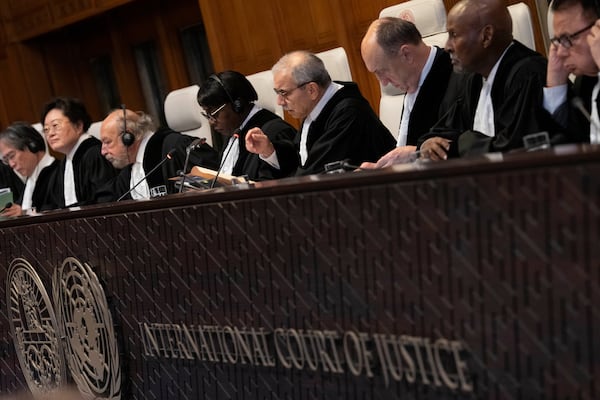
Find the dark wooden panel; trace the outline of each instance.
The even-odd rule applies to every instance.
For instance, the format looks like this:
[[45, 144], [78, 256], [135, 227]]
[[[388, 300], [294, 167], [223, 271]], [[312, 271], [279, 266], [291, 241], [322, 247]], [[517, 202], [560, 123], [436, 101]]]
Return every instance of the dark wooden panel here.
[[[111, 207], [97, 207], [0, 222], [0, 298], [5, 298], [7, 267], [16, 256], [32, 263], [48, 291], [53, 271], [72, 255], [93, 268], [105, 290], [120, 342], [124, 377], [122, 398], [225, 399], [271, 398], [322, 399], [408, 398], [415, 399], [598, 398], [600, 352], [594, 342], [599, 325], [600, 271], [598, 267], [600, 231], [600, 150], [590, 147], [507, 156], [505, 161], [476, 160], [405, 166], [373, 173], [319, 176], [264, 183], [251, 190], [237, 188], [213, 190], [204, 194], [185, 194], [144, 202], [127, 202]], [[25, 384], [11, 341], [6, 307], [0, 308], [1, 392], [13, 391]], [[255, 342], [250, 343], [254, 352], [241, 363], [241, 350], [218, 342], [218, 335], [227, 328], [266, 333], [263, 348], [274, 365], [264, 366]], [[464, 347], [459, 356], [466, 364], [460, 368], [474, 391], [467, 391], [451, 357], [440, 360], [455, 388], [432, 371], [437, 352], [428, 353], [429, 344], [444, 339]], [[401, 380], [394, 380], [382, 350], [383, 340], [399, 340], [403, 367]], [[190, 351], [181, 327], [198, 335], [201, 328], [222, 350], [214, 352], [197, 337], [202, 354], [217, 357], [212, 361]], [[308, 341], [305, 350], [279, 342], [282, 333], [301, 332]], [[95, 304], [89, 300], [80, 311], [86, 318], [87, 337], [95, 337], [97, 327], [89, 311]], [[285, 368], [291, 350], [303, 355], [303, 364]], [[363, 350], [354, 351], [351, 339], [364, 333]], [[152, 348], [144, 323], [156, 336], [156, 346]], [[317, 354], [319, 361], [311, 371], [308, 358]], [[332, 335], [333, 340], [319, 342], [317, 334]], [[360, 363], [357, 357], [370, 355], [371, 363]], [[226, 348], [238, 359], [227, 363]], [[92, 345], [91, 354], [102, 355], [102, 350]]]

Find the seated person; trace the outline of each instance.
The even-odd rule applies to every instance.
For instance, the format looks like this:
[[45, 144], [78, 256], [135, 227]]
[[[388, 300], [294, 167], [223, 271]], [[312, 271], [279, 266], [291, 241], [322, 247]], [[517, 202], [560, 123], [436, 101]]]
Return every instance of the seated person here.
[[26, 178], [25, 189], [20, 197], [14, 197], [14, 203], [11, 207], [7, 207], [0, 215], [4, 216], [18, 216], [30, 210], [43, 210], [48, 201], [50, 189], [49, 185], [60, 163], [47, 152], [45, 143], [40, 133], [34, 128], [28, 124], [16, 122], [0, 133], [0, 154], [4, 163], [8, 165], [15, 171]]
[[[205, 115], [214, 129], [228, 140], [221, 152], [220, 157], [221, 172], [227, 174], [235, 176], [247, 175], [250, 180], [256, 181], [286, 177], [295, 172], [295, 164], [291, 163], [283, 169], [277, 169], [260, 159], [258, 155], [248, 152], [245, 145], [246, 135], [250, 129], [257, 127], [263, 131], [278, 150], [289, 157], [295, 157], [295, 150], [293, 140], [296, 132], [294, 128], [271, 111], [264, 109], [253, 103], [258, 100], [256, 91], [244, 75], [234, 71], [226, 71], [210, 76], [201, 87], [198, 93], [197, 100], [200, 106], [205, 110]], [[234, 133], [240, 136], [235, 138]]]
[[[600, 41], [594, 31], [600, 32], [600, 23], [596, 22], [600, 16], [594, 2], [589, 0], [554, 0], [551, 5], [553, 13], [553, 29], [555, 37], [551, 39], [547, 77], [547, 86], [544, 90], [544, 106], [552, 115], [554, 119], [563, 129], [565, 136], [565, 141], [577, 143], [600, 143], [600, 123], [597, 100], [600, 89], [598, 78], [600, 67]], [[573, 107], [573, 101], [575, 97], [579, 99], [578, 109], [583, 106], [584, 110], [578, 110]], [[574, 84], [569, 88], [570, 83], [569, 78], [570, 73], [576, 77]], [[592, 123], [587, 119], [586, 114], [591, 117]]]
[[283, 168], [291, 163], [298, 164], [296, 175], [306, 175], [324, 172], [326, 164], [344, 160], [353, 165], [359, 165], [365, 161], [374, 162], [395, 147], [395, 139], [381, 122], [359, 90], [355, 83], [347, 82], [333, 82], [321, 59], [311, 53], [303, 51], [296, 51], [283, 56], [273, 67], [275, 91], [278, 95], [278, 103], [294, 117], [302, 120], [300, 134], [295, 137], [296, 154], [294, 158], [281, 154], [265, 134], [259, 129], [251, 130], [246, 137], [246, 147], [250, 152], [255, 153], [275, 167]]
[[[101, 190], [98, 195], [98, 202], [115, 201], [122, 199], [147, 199], [175, 192], [174, 187], [168, 179], [178, 176], [178, 172], [183, 169], [187, 148], [191, 143], [193, 138], [165, 128], [156, 129], [156, 125], [149, 114], [123, 109], [119, 109], [111, 112], [102, 122], [100, 133], [102, 145], [101, 154], [111, 163], [114, 168], [121, 170], [118, 176]], [[150, 173], [158, 164], [162, 164], [156, 170]]]
[[408, 162], [414, 155], [419, 137], [430, 131], [436, 121], [439, 110], [452, 70], [452, 66], [449, 54], [438, 47], [425, 45], [420, 33], [413, 23], [399, 18], [386, 17], [377, 20], [372, 23], [362, 41], [361, 52], [365, 65], [370, 72], [374, 73], [383, 86], [390, 84], [406, 93], [404, 100], [398, 137], [397, 147], [379, 159], [377, 163], [363, 163], [360, 168], [381, 168], [397, 163]]
[[503, 0], [461, 0], [450, 10], [447, 21], [448, 37], [446, 49], [450, 54], [455, 72], [465, 72], [449, 84], [445, 105], [440, 112], [443, 116], [436, 127], [429, 133], [420, 138], [421, 157], [437, 160], [455, 156], [474, 155], [490, 152], [503, 152], [523, 147], [523, 135], [551, 130], [552, 122], [542, 107], [542, 101], [547, 62], [543, 56], [513, 39], [511, 18]]
[[52, 150], [65, 156], [61, 162], [54, 180], [52, 198], [52, 208], [62, 208], [77, 205], [91, 204], [95, 202], [96, 192], [105, 184], [116, 176], [117, 172], [107, 160], [101, 155], [101, 144], [99, 140], [86, 133], [91, 124], [91, 119], [82, 102], [72, 98], [56, 98], [45, 105], [42, 112], [41, 119], [45, 136], [49, 146]]

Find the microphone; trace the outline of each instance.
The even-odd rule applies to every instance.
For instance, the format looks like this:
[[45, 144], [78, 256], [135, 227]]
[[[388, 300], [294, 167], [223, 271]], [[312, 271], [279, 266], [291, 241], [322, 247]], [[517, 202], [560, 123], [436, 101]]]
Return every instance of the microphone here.
[[178, 193], [182, 193], [184, 185], [186, 178], [186, 174], [187, 168], [189, 161], [190, 152], [199, 148], [206, 142], [206, 138], [199, 138], [194, 140], [193, 140], [191, 144], [186, 148], [186, 156], [183, 168], [181, 172], [181, 178], [179, 183], [180, 185]]
[[239, 139], [239, 135], [240, 131], [239, 129], [236, 129], [232, 135], [234, 139], [233, 140], [222, 160], [219, 168], [216, 173], [215, 177], [210, 186], [210, 189], [214, 188], [215, 185], [223, 167], [231, 150], [236, 143], [237, 139]]
[[206, 143], [206, 138], [199, 138], [197, 139], [196, 139], [187, 147], [188, 151], [191, 151], [199, 149], [202, 145]]
[[9, 208], [11, 208], [13, 204], [12, 202], [7, 202], [3, 208], [1, 210], [0, 208], [0, 212], [2, 212]]
[[329, 174], [355, 170], [357, 170], [361, 167], [353, 165], [349, 163], [349, 159], [345, 159], [340, 161], [331, 162], [324, 165], [325, 173]]
[[172, 155], [175, 151], [174, 147], [173, 149], [169, 150], [163, 159], [153, 168], [141, 179], [131, 188], [117, 199], [116, 202], [120, 201], [129, 194], [139, 185], [144, 181], [154, 172], [160, 167], [167, 161], [172, 159]]
[[574, 97], [571, 101], [572, 106], [580, 111], [583, 116], [587, 119], [590, 124], [594, 126], [594, 128], [598, 131], [600, 131], [600, 127], [597, 122], [593, 120], [590, 114], [586, 109], [584, 105], [583, 100], [579, 97]]

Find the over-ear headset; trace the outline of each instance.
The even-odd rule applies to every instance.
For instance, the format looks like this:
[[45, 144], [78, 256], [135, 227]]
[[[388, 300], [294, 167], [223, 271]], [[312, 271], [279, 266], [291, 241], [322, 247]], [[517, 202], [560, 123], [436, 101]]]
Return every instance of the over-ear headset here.
[[132, 133], [127, 130], [126, 119], [126, 109], [125, 104], [122, 104], [123, 114], [123, 128], [121, 134], [120, 133], [122, 143], [127, 147], [131, 146], [135, 141], [135, 137], [133, 133]]
[[208, 79], [212, 79], [218, 83], [223, 89], [227, 97], [232, 105], [233, 110], [237, 113], [241, 113], [243, 109], [243, 105], [241, 100], [239, 98], [234, 100], [224, 83], [218, 75], [214, 74], [212, 74]]
[[27, 124], [18, 122], [10, 126], [6, 129], [12, 139], [16, 141], [16, 143], [21, 143], [25, 142], [24, 145], [30, 152], [35, 153], [45, 150], [44, 141], [40, 133], [35, 130], [36, 129]]
[[41, 150], [36, 142], [32, 141], [28, 141], [26, 145], [27, 145], [27, 147], [32, 153], [36, 153], [40, 151], [42, 151]]

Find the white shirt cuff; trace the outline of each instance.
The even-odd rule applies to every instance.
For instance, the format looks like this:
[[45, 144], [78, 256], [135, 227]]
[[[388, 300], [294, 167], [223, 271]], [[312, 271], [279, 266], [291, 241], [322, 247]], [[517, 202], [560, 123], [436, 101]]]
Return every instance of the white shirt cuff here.
[[280, 166], [276, 152], [277, 151], [273, 151], [273, 153], [268, 157], [264, 157], [261, 155], [259, 155], [260, 159], [264, 161], [274, 168], [278, 170], [280, 170]]
[[567, 84], [550, 87], [543, 87], [544, 95], [544, 99], [543, 103], [545, 109], [552, 114], [554, 113], [559, 106], [567, 101]]

